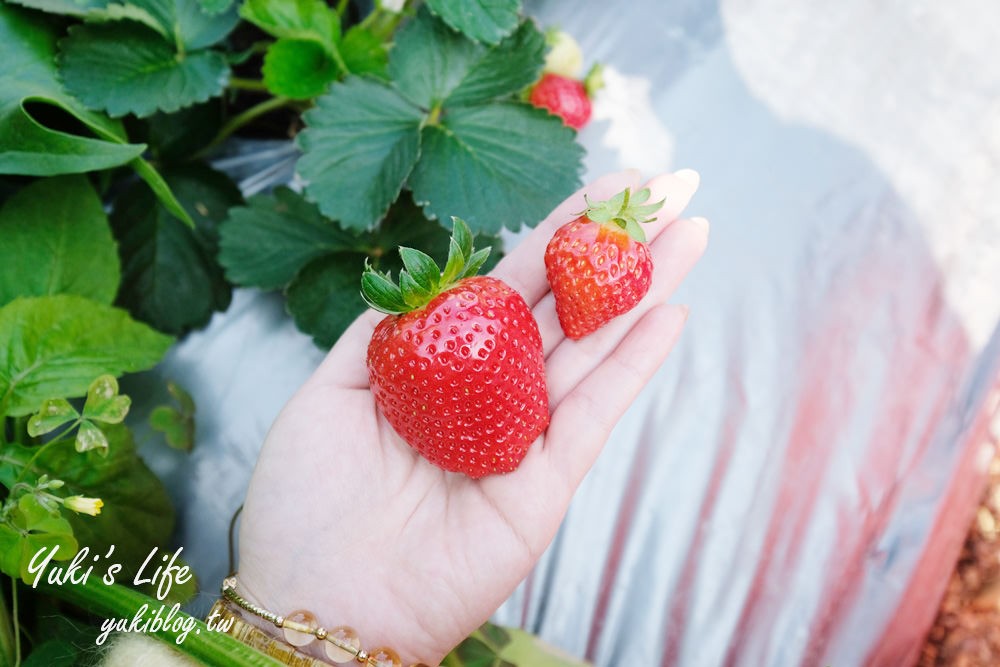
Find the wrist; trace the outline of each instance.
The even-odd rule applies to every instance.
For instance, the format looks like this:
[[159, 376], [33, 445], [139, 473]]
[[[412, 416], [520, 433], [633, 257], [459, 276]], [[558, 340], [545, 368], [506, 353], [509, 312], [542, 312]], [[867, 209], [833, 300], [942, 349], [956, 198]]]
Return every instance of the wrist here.
[[284, 663], [301, 667], [320, 667], [325, 664], [359, 664], [371, 667], [428, 667], [425, 662], [412, 656], [409, 652], [398, 652], [390, 643], [370, 640], [379, 635], [372, 633], [366, 638], [351, 626], [326, 624], [323, 616], [301, 606], [285, 611], [280, 607], [262, 604], [250, 590], [253, 586], [244, 584], [244, 575], [226, 577], [222, 585], [222, 597], [213, 608], [212, 613], [219, 616], [236, 617], [234, 636]]

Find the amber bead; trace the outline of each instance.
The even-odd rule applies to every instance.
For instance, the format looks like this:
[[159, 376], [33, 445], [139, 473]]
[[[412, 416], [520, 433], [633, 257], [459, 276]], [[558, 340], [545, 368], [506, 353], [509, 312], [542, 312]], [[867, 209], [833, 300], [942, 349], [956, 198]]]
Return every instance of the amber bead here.
[[[284, 626], [282, 630], [286, 642], [295, 647], [301, 647], [309, 644], [315, 639], [315, 635], [308, 633], [298, 631]], [[297, 610], [284, 617], [286, 622], [290, 621], [303, 624], [313, 628], [317, 628], [317, 619], [314, 614], [306, 610]]]
[[[329, 630], [325, 643], [325, 650], [326, 654], [334, 663], [341, 664], [347, 663], [355, 659], [357, 653], [360, 649], [361, 642], [358, 633], [352, 628], [345, 626], [340, 626], [333, 629]], [[351, 646], [356, 650], [353, 653], [337, 646], [330, 640], [335, 640], [341, 644]]]
[[368, 664], [372, 667], [401, 667], [402, 663], [400, 658], [392, 649], [386, 648], [377, 648], [369, 652]]

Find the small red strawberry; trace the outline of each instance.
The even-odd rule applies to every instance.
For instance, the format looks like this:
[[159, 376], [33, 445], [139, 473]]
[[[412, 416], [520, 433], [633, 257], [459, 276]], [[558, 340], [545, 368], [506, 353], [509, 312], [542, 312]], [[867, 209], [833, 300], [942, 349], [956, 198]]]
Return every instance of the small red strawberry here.
[[460, 472], [474, 478], [513, 471], [549, 422], [549, 415], [542, 342], [537, 323], [522, 296], [499, 279], [475, 275], [488, 256], [490, 248], [474, 251], [470, 229], [456, 217], [449, 255], [444, 271], [426, 254], [407, 247], [398, 249], [406, 269], [400, 272], [398, 287], [388, 275], [367, 268], [362, 278], [362, 296], [371, 307], [388, 314], [375, 329], [366, 354], [370, 385], [377, 407], [400, 436], [432, 463], [448, 471]]
[[596, 64], [583, 81], [552, 72], [546, 72], [530, 91], [529, 100], [533, 106], [546, 109], [550, 112], [562, 118], [566, 125], [578, 130], [582, 128], [589, 122], [592, 112], [591, 98], [602, 85], [601, 67]]
[[561, 117], [566, 125], [575, 129], [579, 130], [589, 121], [592, 111], [592, 106], [582, 82], [556, 74], [546, 73], [533, 88], [529, 98], [532, 105], [546, 109], [552, 113]]
[[555, 298], [557, 314], [563, 331], [570, 339], [579, 339], [595, 331], [614, 318], [632, 309], [646, 294], [651, 284], [653, 264], [640, 223], [652, 221], [647, 218], [658, 210], [664, 202], [646, 204], [650, 196], [649, 188], [633, 194], [627, 189], [606, 201], [592, 202], [586, 198], [587, 208], [575, 219], [559, 228], [547, 246], [544, 258], [548, 280]]

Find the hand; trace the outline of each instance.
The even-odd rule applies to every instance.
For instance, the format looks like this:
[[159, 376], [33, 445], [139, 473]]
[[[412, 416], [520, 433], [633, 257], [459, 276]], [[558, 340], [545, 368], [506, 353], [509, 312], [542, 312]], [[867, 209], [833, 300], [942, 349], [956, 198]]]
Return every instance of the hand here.
[[494, 612], [532, 568], [556, 532], [574, 492], [600, 451], [614, 425], [669, 353], [686, 319], [687, 310], [664, 302], [701, 255], [708, 237], [704, 219], [676, 220], [697, 187], [697, 173], [665, 174], [648, 181], [653, 200], [667, 199], [657, 221], [645, 226], [654, 259], [654, 279], [649, 292], [636, 308], [576, 343], [563, 337], [545, 275], [543, 252], [555, 229], [584, 208], [583, 194], [602, 200], [640, 181], [637, 173], [627, 172], [598, 179], [566, 200], [491, 272], [520, 292], [532, 308], [544, 342], [551, 422], [514, 473], [475, 480], [443, 471], [424, 460], [395, 433], [376, 408], [369, 389], [365, 357], [369, 338], [383, 315], [369, 310], [352, 324], [313, 375], [284, 408], [268, 434], [250, 484], [240, 531], [240, 591], [267, 609], [284, 614], [301, 609], [312, 611], [327, 629], [345, 624], [357, 629], [365, 649], [387, 646], [399, 652], [405, 665], [418, 661], [435, 664]]

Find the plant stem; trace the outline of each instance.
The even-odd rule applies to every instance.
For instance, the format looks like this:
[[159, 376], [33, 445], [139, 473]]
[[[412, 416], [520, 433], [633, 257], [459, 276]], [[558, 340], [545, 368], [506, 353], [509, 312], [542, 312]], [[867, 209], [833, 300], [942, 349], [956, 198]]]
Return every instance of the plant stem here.
[[263, 81], [259, 80], [235, 77], [231, 77], [228, 86], [230, 89], [251, 91], [254, 92], [267, 92], [267, 88]]
[[[199, 662], [210, 666], [227, 667], [234, 665], [243, 665], [249, 667], [280, 667], [280, 663], [231, 637], [216, 630], [209, 630], [205, 623], [179, 610], [167, 626], [145, 632]], [[72, 603], [97, 616], [131, 620], [141, 613], [143, 605], [147, 606], [146, 613], [140, 617], [148, 619], [162, 607], [161, 618], [171, 611], [161, 601], [119, 584], [107, 585], [98, 578], [88, 578], [81, 584], [69, 582], [59, 585], [48, 583], [44, 572], [39, 579], [39, 589], [54, 596]], [[185, 637], [183, 627], [190, 628]]]
[[66, 428], [44, 444], [36, 448], [32, 456], [20, 471], [14, 482], [15, 485], [21, 482], [24, 476], [33, 466], [38, 457], [48, 448], [58, 442], [61, 442], [63, 437], [80, 424], [82, 418], [77, 418]]
[[221, 143], [232, 134], [258, 117], [291, 104], [295, 101], [286, 97], [278, 96], [264, 101], [252, 107], [233, 117], [226, 122], [212, 141], [194, 155], [192, 159], [199, 159]]
[[15, 577], [11, 577], [12, 581], [11, 591], [12, 605], [12, 623], [14, 639], [15, 657], [15, 667], [19, 667], [21, 663], [21, 654], [20, 631], [18, 613], [18, 579]]
[[336, 10], [339, 16], [343, 17], [345, 13], [348, 6], [348, 0], [339, 0]]
[[361, 29], [366, 29], [383, 42], [387, 40], [394, 30], [403, 16], [403, 12], [397, 13], [383, 10], [380, 6], [376, 5], [375, 9], [364, 18], [359, 25]]
[[15, 656], [15, 645], [12, 629], [13, 625], [10, 616], [5, 600], [2, 599], [2, 592], [0, 592], [0, 660], [5, 664], [13, 664]]

